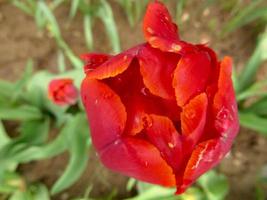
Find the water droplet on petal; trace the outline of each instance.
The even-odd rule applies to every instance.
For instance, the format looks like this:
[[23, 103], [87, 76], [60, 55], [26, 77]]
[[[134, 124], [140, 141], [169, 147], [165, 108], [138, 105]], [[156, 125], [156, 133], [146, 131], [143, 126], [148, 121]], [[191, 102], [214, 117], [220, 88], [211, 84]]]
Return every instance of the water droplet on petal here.
[[118, 145], [119, 144], [119, 140], [116, 140], [114, 143], [114, 145]]
[[95, 105], [99, 104], [98, 103], [98, 99], [95, 100]]
[[151, 34], [154, 34], [155, 33], [153, 29], [149, 27], [147, 27], [147, 32]]
[[174, 144], [170, 142], [168, 144], [169, 148], [174, 148]]
[[173, 43], [171, 47], [174, 52], [177, 52], [181, 50], [181, 46], [177, 44]]
[[146, 160], [145, 164], [146, 168], [148, 166], [148, 162]]
[[141, 93], [145, 96], [146, 96], [150, 93], [149, 92], [148, 88], [144, 87], [141, 89]]

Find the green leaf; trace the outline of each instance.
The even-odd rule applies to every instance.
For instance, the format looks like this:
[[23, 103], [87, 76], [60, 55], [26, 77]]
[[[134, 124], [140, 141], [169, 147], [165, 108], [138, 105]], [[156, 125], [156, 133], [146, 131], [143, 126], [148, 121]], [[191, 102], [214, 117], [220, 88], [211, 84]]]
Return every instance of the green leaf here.
[[73, 51], [71, 49], [67, 44], [62, 38], [56, 38], [58, 46], [63, 49], [63, 50], [65, 54], [68, 58], [72, 64], [74, 68], [79, 69], [81, 69], [83, 65], [83, 63], [78, 57], [74, 55]]
[[1, 121], [0, 119], [0, 150], [2, 146], [3, 146], [10, 141], [10, 139], [6, 132], [4, 127]]
[[35, 21], [39, 29], [43, 29], [47, 23], [47, 19], [45, 18], [44, 13], [40, 6], [37, 6], [37, 7], [35, 11], [35, 16], [34, 14]]
[[267, 28], [266, 26], [265, 32], [261, 35], [258, 43], [253, 53], [248, 62], [245, 66], [240, 75], [238, 79], [238, 86], [236, 90], [239, 94], [241, 92], [251, 85], [255, 78], [256, 73], [262, 62], [267, 59]]
[[88, 150], [90, 146], [91, 142], [89, 136], [89, 132], [86, 118], [84, 114], [78, 114], [68, 123], [72, 124], [71, 130], [73, 130], [69, 132], [72, 133], [66, 137], [67, 141], [70, 155], [70, 159], [68, 164], [67, 167], [62, 175], [53, 186], [50, 193], [54, 194], [58, 193], [65, 189], [74, 183], [80, 176], [85, 169], [88, 161]]
[[133, 10], [135, 2], [134, 1], [120, 0], [118, 1], [123, 8], [125, 12], [125, 13], [127, 16], [128, 22], [129, 22], [131, 27], [133, 27], [135, 22], [134, 15], [134, 8]]
[[43, 71], [40, 71], [33, 75], [31, 79], [27, 85], [25, 97], [27, 100], [29, 102], [37, 107], [42, 108], [44, 107], [45, 101], [49, 100], [47, 98], [48, 90], [47, 92], [48, 85], [50, 80], [52, 80], [52, 75], [47, 72]]
[[22, 78], [15, 83], [14, 88], [14, 94], [12, 96], [12, 101], [14, 102], [18, 99], [20, 95], [24, 95], [24, 89], [26, 85], [30, 79], [32, 75], [33, 69], [33, 62], [30, 58], [27, 62], [24, 73], [23, 72]]
[[26, 191], [17, 190], [11, 197], [10, 200], [50, 200], [49, 194], [48, 190], [45, 185], [41, 184], [35, 184], [37, 185], [32, 185], [28, 187]]
[[14, 90], [15, 84], [2, 80], [0, 80], [0, 97], [2, 97], [4, 99], [11, 99], [14, 93]]
[[0, 107], [0, 119], [11, 120], [21, 120], [19, 121], [34, 120], [41, 119], [43, 116], [42, 112], [36, 107], [28, 105], [22, 105], [24, 106], [14, 107]]
[[204, 195], [203, 191], [198, 188], [194, 187], [191, 187], [187, 189], [186, 192], [180, 195], [181, 200], [207, 200], [207, 198], [205, 194]]
[[12, 0], [12, 2], [11, 0], [12, 4], [24, 12], [29, 15], [33, 15], [33, 11], [31, 7], [24, 2], [22, 2], [18, 0]]
[[264, 189], [259, 186], [261, 185], [256, 185], [255, 190], [255, 200], [266, 200], [265, 195]]
[[99, 7], [97, 15], [103, 22], [105, 26], [107, 34], [112, 45], [113, 51], [115, 53], [117, 53], [121, 51], [119, 37], [115, 21], [113, 15], [112, 10], [110, 6], [106, 1], [107, 0], [100, 0], [101, 4], [101, 6]]
[[37, 5], [41, 11], [42, 11], [44, 16], [47, 20], [49, 22], [48, 27], [51, 32], [55, 38], [61, 38], [61, 33], [57, 22], [55, 17], [52, 12], [49, 8], [45, 2], [46, 1], [38, 1], [38, 4]]
[[262, 98], [251, 105], [247, 108], [244, 109], [245, 112], [248, 112], [253, 113], [257, 115], [267, 115], [267, 97], [264, 97]]
[[242, 92], [238, 94], [237, 95], [237, 101], [241, 101], [246, 99], [250, 97], [265, 96], [267, 95], [267, 92], [265, 88], [266, 88], [267, 84], [267, 80], [262, 81], [256, 82], [254, 84], [247, 89]]
[[52, 10], [54, 10], [64, 2], [67, 0], [53, 0], [49, 5]]
[[59, 73], [62, 73], [66, 71], [66, 67], [64, 55], [62, 51], [60, 50], [59, 49], [58, 56], [58, 60], [57, 58], [58, 62], [58, 69]]
[[223, 200], [226, 196], [229, 190], [229, 186], [227, 180], [225, 176], [221, 174], [217, 174], [215, 171], [211, 170], [200, 177], [197, 182], [202, 187], [208, 198], [208, 200]]
[[49, 132], [50, 124], [49, 118], [44, 119], [46, 120], [36, 120], [26, 121], [23, 123], [22, 124], [20, 128], [21, 136], [18, 138], [19, 142], [24, 142], [28, 144], [37, 145], [42, 144], [47, 140]]
[[84, 29], [85, 41], [88, 49], [91, 50], [93, 49], [93, 39], [92, 26], [92, 22], [91, 20], [92, 16], [88, 14], [87, 13], [84, 17], [84, 25], [83, 23], [84, 27], [83, 27]]
[[264, 15], [266, 15], [266, 9], [265, 12], [261, 10], [262, 8], [263, 7], [257, 8], [262, 1], [263, 0], [254, 0], [254, 1], [244, 8], [242, 9], [240, 9], [240, 11], [236, 16], [229, 20], [225, 27], [223, 28], [222, 35], [224, 36], [228, 33], [233, 31], [238, 28]]
[[240, 110], [239, 115], [240, 124], [245, 127], [246, 127], [259, 132], [260, 133], [264, 133], [262, 134], [267, 135], [267, 125], [266, 127], [267, 122], [267, 118], [263, 118], [256, 115], [257, 114], [242, 112]]
[[176, 19], [177, 23], [180, 23], [178, 24], [182, 23], [181, 19], [184, 6], [185, 6], [186, 0], [179, 0], [176, 5]]
[[[23, 144], [19, 143], [14, 143], [14, 142], [5, 147], [5, 151], [9, 153], [8, 157], [7, 154], [5, 153], [2, 154], [4, 155], [2, 159], [11, 160], [18, 162], [29, 162], [29, 161], [45, 159], [50, 158], [59, 154], [63, 152], [68, 146], [68, 141], [66, 141], [68, 137], [68, 135], [73, 134], [73, 124], [71, 123], [66, 123], [66, 124], [61, 130], [56, 138], [47, 144], [39, 146]], [[2, 149], [0, 153], [4, 152]], [[0, 159], [1, 161], [1, 157], [0, 155]]]
[[139, 194], [135, 197], [125, 199], [128, 200], [167, 200], [176, 200], [180, 199], [179, 197], [174, 195], [175, 191], [175, 189], [173, 188], [165, 188], [160, 186], [144, 183], [139, 181], [138, 184], [138, 188]]
[[16, 173], [15, 172], [11, 172], [5, 171], [0, 177], [0, 194], [10, 194], [24, 187], [25, 184], [21, 177]]
[[71, 7], [69, 16], [71, 17], [69, 18], [74, 18], [77, 12], [79, 5], [79, 4], [81, 0], [72, 0], [71, 3]]
[[130, 178], [127, 183], [126, 188], [126, 189], [128, 192], [132, 190], [137, 182], [137, 180], [133, 178]]

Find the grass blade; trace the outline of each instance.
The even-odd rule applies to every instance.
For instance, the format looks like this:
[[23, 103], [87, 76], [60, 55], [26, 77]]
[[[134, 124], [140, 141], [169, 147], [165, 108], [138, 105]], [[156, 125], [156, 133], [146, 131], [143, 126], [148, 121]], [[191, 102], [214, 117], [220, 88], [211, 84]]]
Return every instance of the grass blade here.
[[230, 32], [231, 32], [247, 23], [252, 19], [255, 18], [255, 13], [257, 6], [263, 1], [261, 0], [254, 0], [256, 1], [251, 1], [253, 2], [248, 5], [250, 6], [248, 6], [243, 9], [241, 9], [239, 13], [229, 21], [223, 29], [222, 34], [222, 36], [224, 36]]
[[242, 71], [240, 76], [239, 77], [238, 85], [237, 89], [237, 93], [239, 93], [241, 92], [249, 86], [254, 81], [256, 73], [262, 62], [267, 59], [267, 26], [264, 32], [260, 37], [259, 41], [254, 52], [250, 58], [248, 62]]
[[264, 97], [262, 98], [258, 101], [252, 104], [252, 105], [247, 108], [245, 108], [245, 111], [248, 112], [254, 113], [258, 115], [267, 115], [267, 97]]
[[92, 26], [91, 15], [87, 14], [84, 17], [84, 24], [82, 25], [84, 25], [83, 29], [84, 27], [84, 32], [86, 45], [89, 50], [92, 50], [93, 48], [93, 39]]
[[9, 107], [0, 107], [0, 119], [11, 120], [17, 120], [21, 121], [32, 120], [37, 120], [42, 118], [43, 116], [42, 112], [36, 107], [28, 105], [23, 105], [23, 106], [7, 108]]
[[117, 29], [113, 15], [112, 10], [110, 6], [106, 1], [107, 0], [101, 0], [101, 5], [99, 8], [98, 12], [98, 16], [103, 22], [105, 26], [107, 34], [111, 43], [112, 47], [114, 53], [117, 53], [121, 51], [120, 45], [118, 32]]
[[71, 134], [67, 136], [70, 155], [70, 160], [67, 166], [67, 167], [62, 175], [57, 181], [52, 188], [51, 193], [54, 194], [58, 193], [65, 189], [74, 183], [80, 176], [86, 167], [87, 166], [88, 158], [88, 147], [90, 146], [90, 142], [88, 133], [89, 131], [88, 129], [86, 117], [82, 114], [77, 114], [69, 123], [73, 124], [72, 125], [72, 130]]
[[240, 125], [241, 124], [243, 126], [256, 131], [265, 135], [267, 135], [267, 119], [265, 118], [260, 117], [255, 114], [251, 113], [247, 112], [249, 113], [243, 112], [239, 112]]
[[71, 6], [69, 16], [71, 19], [74, 18], [77, 12], [80, 2], [80, 0], [72, 0], [71, 2]]

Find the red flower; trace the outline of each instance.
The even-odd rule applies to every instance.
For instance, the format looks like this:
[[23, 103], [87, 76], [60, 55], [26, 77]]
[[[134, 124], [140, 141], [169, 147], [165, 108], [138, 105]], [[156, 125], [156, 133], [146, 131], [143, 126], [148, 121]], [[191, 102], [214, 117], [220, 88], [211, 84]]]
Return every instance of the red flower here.
[[194, 45], [180, 40], [177, 29], [164, 5], [158, 2], [149, 4], [144, 20], [143, 30], [147, 42], [114, 56], [95, 54], [89, 54], [85, 56], [86, 64], [85, 68], [86, 76], [81, 87], [82, 99], [85, 106], [90, 124], [93, 143], [103, 163], [109, 168], [140, 180], [165, 186], [177, 186], [177, 194], [183, 192], [201, 175], [218, 164], [230, 149], [234, 139], [238, 132], [239, 126], [236, 101], [231, 79], [232, 58], [226, 57], [219, 63], [213, 50], [203, 45]]
[[63, 79], [64, 78], [60, 79], [55, 79], [50, 82], [48, 88], [48, 95], [51, 100], [56, 104], [61, 106], [68, 105], [72, 105], [76, 103], [78, 98], [78, 91], [74, 85], [72, 79], [67, 78]]

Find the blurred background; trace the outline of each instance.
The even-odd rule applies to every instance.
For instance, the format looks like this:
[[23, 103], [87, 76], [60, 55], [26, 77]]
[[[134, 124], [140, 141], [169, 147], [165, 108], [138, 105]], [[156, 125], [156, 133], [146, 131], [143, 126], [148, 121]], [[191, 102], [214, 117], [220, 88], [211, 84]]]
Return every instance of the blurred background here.
[[163, 0], [178, 25], [182, 40], [194, 43], [205, 43], [216, 51], [220, 59], [229, 54], [234, 59], [234, 73], [233, 78], [238, 100], [241, 129], [231, 151], [217, 168], [204, 175], [182, 196], [173, 196], [174, 190], [138, 182], [106, 169], [100, 162], [91, 144], [89, 132], [80, 101], [76, 107], [61, 108], [49, 102], [46, 96], [47, 85], [50, 80], [56, 77], [72, 77], [78, 89], [83, 76], [82, 64], [79, 55], [93, 51], [114, 54], [143, 42], [142, 19], [148, 0], [0, 0], [0, 200], [71, 200], [108, 199], [157, 200], [175, 199], [190, 200], [218, 200], [222, 199], [233, 200], [267, 200], [267, 49], [267, 0]]

